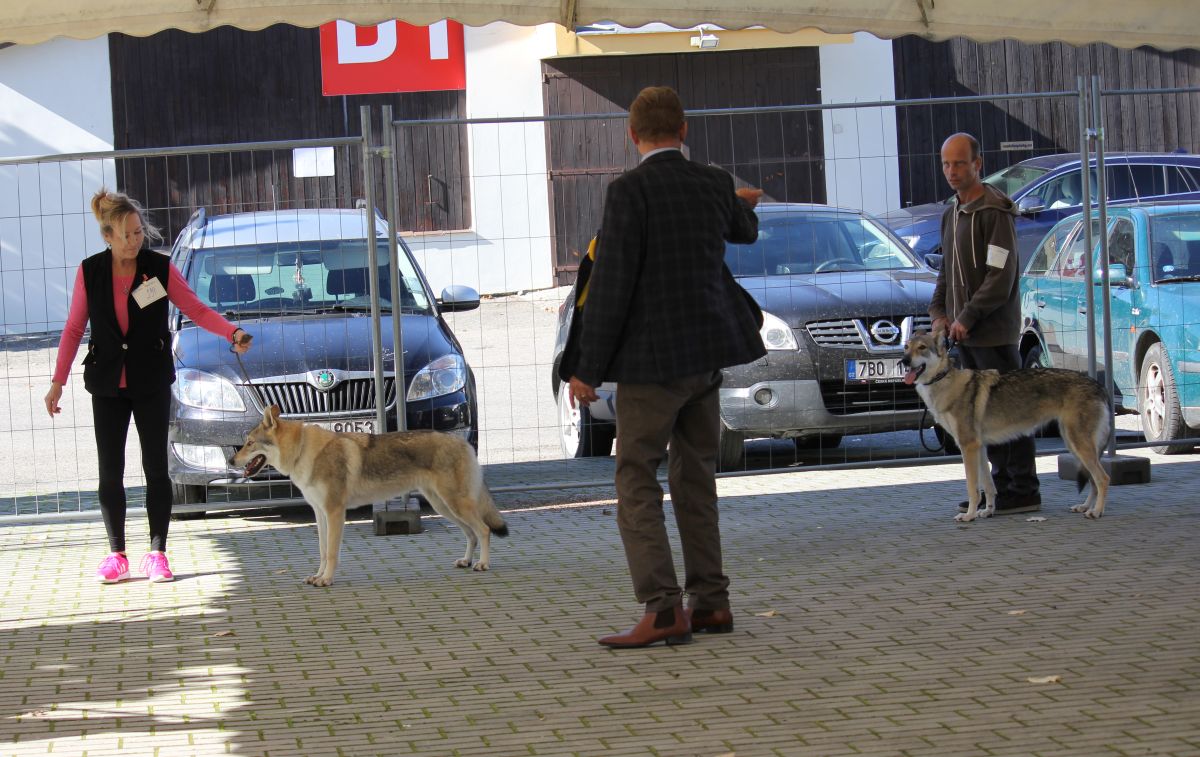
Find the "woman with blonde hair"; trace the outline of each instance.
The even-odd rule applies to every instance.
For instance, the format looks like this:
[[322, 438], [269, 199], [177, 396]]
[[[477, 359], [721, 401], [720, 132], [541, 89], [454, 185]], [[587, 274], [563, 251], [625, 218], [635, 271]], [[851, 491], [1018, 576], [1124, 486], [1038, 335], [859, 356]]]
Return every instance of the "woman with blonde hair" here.
[[126, 194], [100, 189], [90, 203], [108, 248], [83, 260], [77, 272], [68, 317], [60, 339], [56, 366], [45, 404], [50, 417], [61, 412], [59, 402], [87, 323], [91, 328], [84, 364], [84, 386], [91, 395], [99, 466], [99, 501], [111, 551], [101, 562], [95, 575], [103, 583], [115, 583], [131, 578], [125, 543], [126, 492], [124, 488], [125, 446], [131, 416], [138, 429], [146, 487], [146, 508], [149, 522], [150, 550], [141, 563], [140, 572], [153, 583], [174, 580], [165, 551], [173, 500], [167, 462], [170, 391], [175, 375], [168, 320], [169, 302], [204, 329], [230, 339], [232, 349], [242, 355], [250, 348], [251, 336], [202, 303], [167, 257], [146, 247], [147, 236], [162, 240], [159, 231], [148, 223], [144, 209]]

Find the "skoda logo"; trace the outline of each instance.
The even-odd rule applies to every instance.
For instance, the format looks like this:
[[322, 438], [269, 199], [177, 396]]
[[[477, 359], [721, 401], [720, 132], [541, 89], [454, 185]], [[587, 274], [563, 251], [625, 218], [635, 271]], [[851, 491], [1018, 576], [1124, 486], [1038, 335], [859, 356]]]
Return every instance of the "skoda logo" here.
[[337, 378], [332, 371], [325, 369], [314, 373], [314, 383], [317, 388], [324, 391], [330, 390], [337, 382]]
[[870, 326], [870, 335], [878, 342], [884, 344], [892, 344], [897, 342], [901, 334], [901, 330], [897, 325], [890, 321], [885, 319], [881, 319]]

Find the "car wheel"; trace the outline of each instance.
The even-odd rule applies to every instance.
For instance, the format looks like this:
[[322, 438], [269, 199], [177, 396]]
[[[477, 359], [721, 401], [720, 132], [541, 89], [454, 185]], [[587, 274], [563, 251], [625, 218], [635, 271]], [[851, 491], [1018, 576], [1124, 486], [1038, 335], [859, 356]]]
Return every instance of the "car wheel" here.
[[819, 449], [830, 450], [838, 447], [841, 443], [844, 435], [831, 433], [812, 436], [794, 438], [794, 443], [797, 450], [810, 451]]
[[[1043, 347], [1039, 344], [1035, 343], [1025, 354], [1022, 359], [1022, 369], [1029, 369], [1049, 367], [1045, 360]], [[1051, 421], [1033, 435], [1038, 438], [1055, 438], [1060, 436], [1060, 432], [1056, 421]]]
[[175, 505], [189, 505], [188, 511], [174, 514], [175, 519], [184, 520], [198, 519], [204, 517], [206, 511], [195, 509], [189, 506], [203, 504], [207, 501], [206, 487], [199, 485], [189, 485], [172, 483], [173, 500]]
[[[1187, 436], [1188, 431], [1182, 417], [1176, 383], [1162, 342], [1151, 345], [1141, 366], [1138, 399], [1143, 433], [1147, 442], [1165, 442]], [[1189, 444], [1177, 445], [1165, 444], [1151, 448], [1159, 454], [1180, 454], [1190, 452], [1193, 446]]]
[[727, 429], [722, 425], [720, 430], [717, 465], [717, 470], [725, 472], [745, 469], [745, 437], [740, 433]]
[[581, 404], [572, 407], [567, 382], [562, 382], [559, 387], [557, 401], [558, 406], [560, 447], [564, 456], [570, 458], [592, 457], [596, 456], [603, 457], [611, 454], [615, 437], [615, 424], [594, 421], [589, 410]]

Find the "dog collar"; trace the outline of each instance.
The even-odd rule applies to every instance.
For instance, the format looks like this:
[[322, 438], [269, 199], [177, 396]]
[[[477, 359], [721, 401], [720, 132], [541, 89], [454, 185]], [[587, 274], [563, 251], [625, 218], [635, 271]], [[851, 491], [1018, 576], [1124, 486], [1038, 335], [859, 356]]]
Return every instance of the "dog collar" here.
[[949, 373], [952, 368], [948, 367], [936, 375], [929, 381], [924, 384], [928, 386], [941, 380], [946, 377]]

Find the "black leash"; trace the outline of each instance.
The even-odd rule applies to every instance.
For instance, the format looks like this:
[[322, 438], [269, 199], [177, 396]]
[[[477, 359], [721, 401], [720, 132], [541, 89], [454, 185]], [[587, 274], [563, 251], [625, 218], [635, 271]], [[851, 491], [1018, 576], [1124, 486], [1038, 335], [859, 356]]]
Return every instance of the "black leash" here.
[[[240, 372], [248, 387], [252, 384], [251, 380], [245, 367], [242, 358], [242, 354], [234, 349], [236, 345], [241, 343], [241, 339], [236, 343], [230, 343], [229, 347], [229, 351], [235, 354]], [[243, 339], [247, 338], [252, 340], [252, 336], [243, 330], [242, 329]]]

